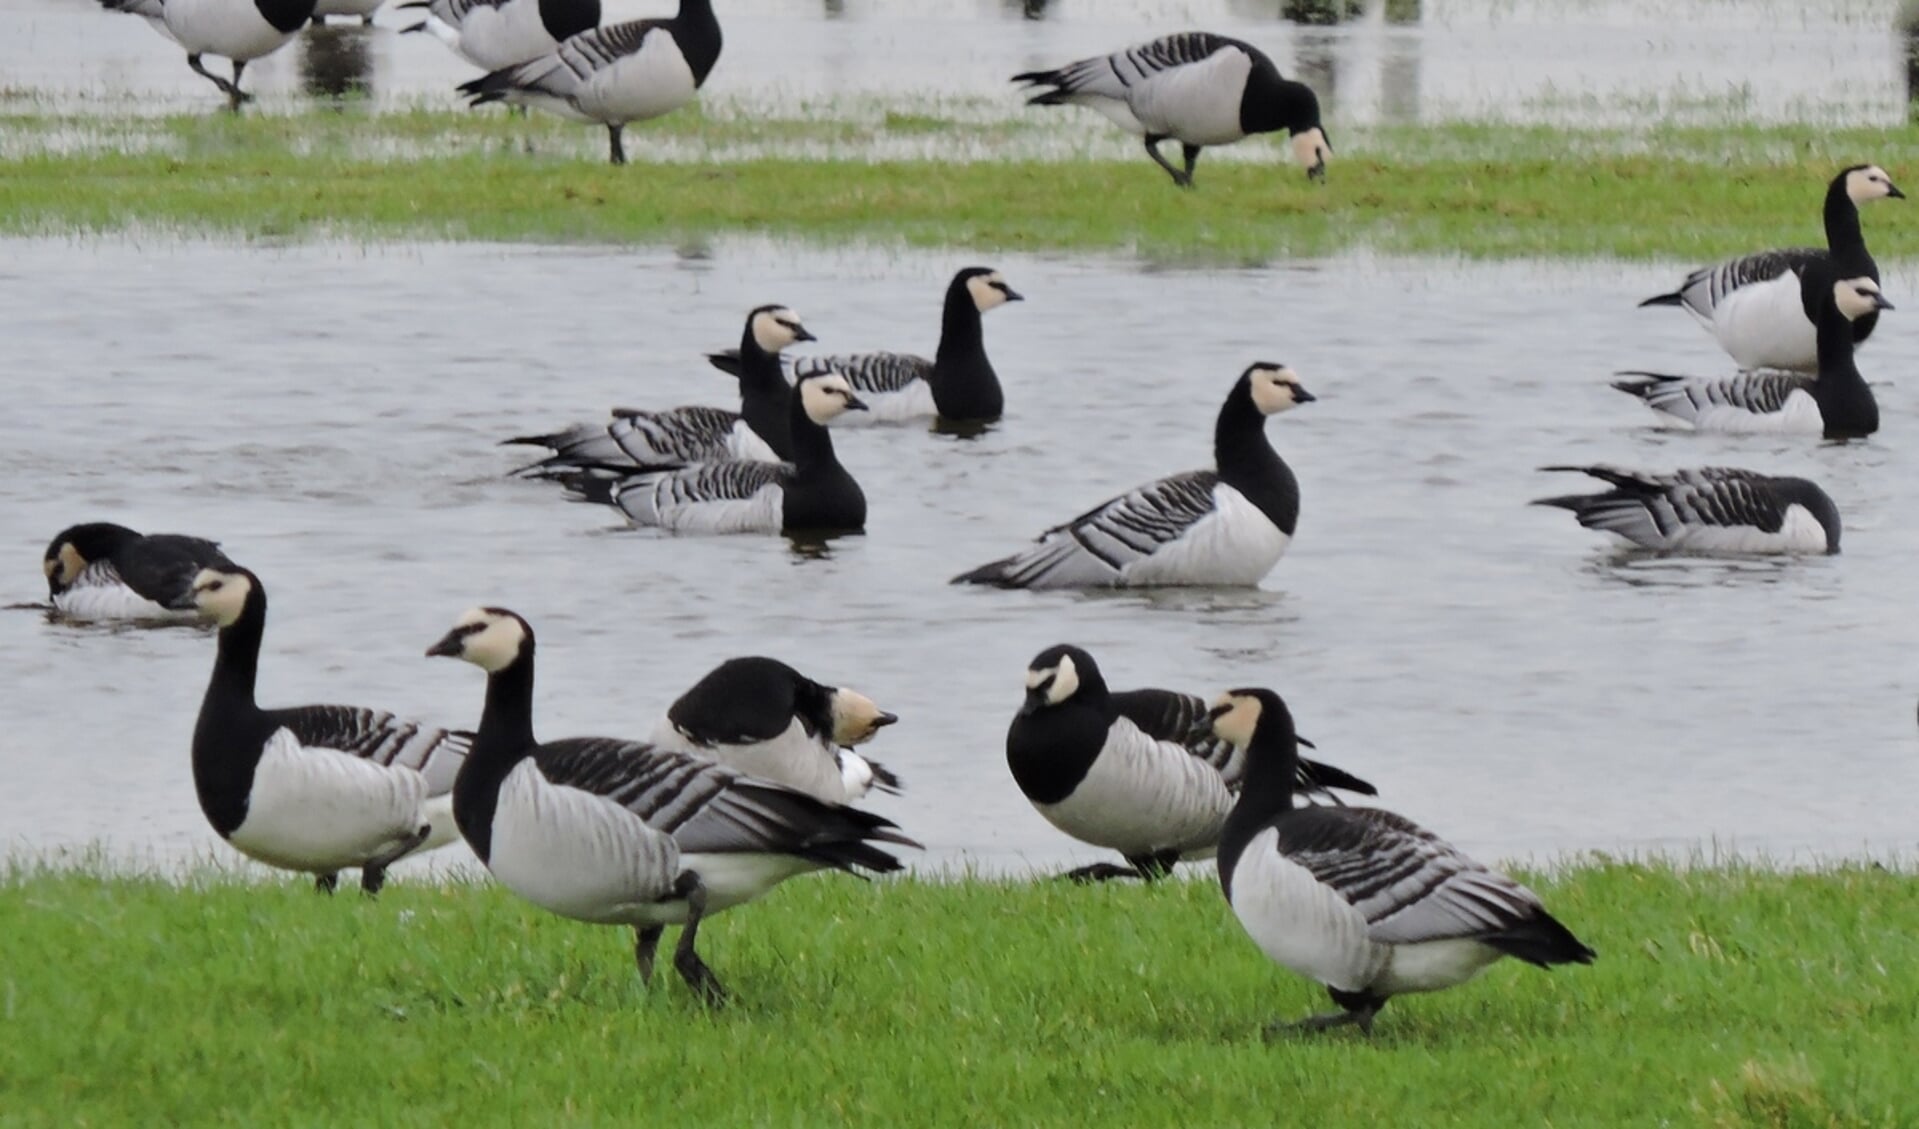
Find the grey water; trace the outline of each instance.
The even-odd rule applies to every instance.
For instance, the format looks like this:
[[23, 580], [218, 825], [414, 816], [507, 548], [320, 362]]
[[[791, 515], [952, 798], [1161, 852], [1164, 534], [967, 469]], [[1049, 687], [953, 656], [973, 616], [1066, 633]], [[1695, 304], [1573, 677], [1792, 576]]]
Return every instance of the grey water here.
[[[1904, 123], [1913, 86], [1912, 34], [1897, 0], [1730, 0], [1677, 4], [1646, 0], [841, 0], [729, 0], [721, 8], [727, 47], [703, 97], [717, 112], [837, 115], [864, 103], [943, 112], [962, 102], [993, 118], [1022, 113], [1006, 81], [1008, 74], [1107, 51], [1165, 32], [1196, 26], [1249, 39], [1317, 88], [1335, 125], [1459, 120], [1640, 126], [1650, 121], [1798, 121], [1889, 126]], [[8, 98], [71, 113], [137, 110], [180, 112], [217, 105], [217, 96], [143, 20], [104, 12], [89, 0], [0, 0], [0, 86]], [[269, 109], [353, 94], [380, 106], [456, 105], [453, 87], [476, 73], [428, 36], [399, 34], [417, 15], [387, 6], [368, 30], [337, 23], [250, 67], [247, 80]], [[607, 0], [607, 21], [668, 12], [672, 0]]]
[[[469, 605], [518, 609], [540, 632], [539, 732], [643, 736], [673, 697], [725, 656], [772, 653], [825, 681], [858, 687], [903, 718], [869, 749], [906, 779], [907, 793], [871, 803], [926, 843], [925, 865], [1040, 870], [1100, 857], [1049, 828], [1007, 775], [1002, 744], [1030, 657], [1060, 640], [1090, 647], [1115, 687], [1279, 688], [1324, 757], [1376, 782], [1386, 804], [1491, 857], [1732, 850], [1790, 860], [1897, 854], [1910, 848], [1919, 763], [1915, 721], [1919, 460], [1913, 439], [1919, 340], [1903, 309], [1886, 316], [1861, 358], [1885, 408], [1886, 431], [1863, 444], [1667, 432], [1605, 381], [1621, 366], [1715, 374], [1730, 364], [1681, 312], [1633, 305], [1676, 280], [1681, 265], [1487, 264], [1357, 257], [1232, 268], [1174, 268], [1124, 258], [1007, 256], [994, 262], [1029, 300], [988, 314], [987, 342], [1009, 392], [1006, 420], [974, 440], [908, 427], [843, 432], [837, 446], [872, 502], [869, 531], [810, 554], [774, 537], [676, 538], [625, 529], [610, 509], [562, 502], [555, 488], [506, 476], [524, 454], [497, 441], [630, 405], [729, 404], [734, 390], [700, 355], [733, 342], [751, 305], [789, 302], [829, 350], [934, 347], [942, 286], [962, 255], [727, 240], [678, 248], [596, 249], [473, 245], [264, 247], [158, 239], [0, 241], [0, 382], [0, 604], [45, 600], [38, 558], [58, 529], [88, 519], [216, 537], [272, 594], [260, 689], [263, 703], [341, 701], [471, 726], [483, 692], [478, 670], [421, 654]], [[215, 642], [205, 631], [81, 629], [20, 608], [0, 615], [0, 852], [45, 852], [102, 843], [117, 857], [179, 860], [221, 854], [193, 799], [186, 749]], [[1301, 482], [1304, 512], [1293, 548], [1258, 590], [1036, 595], [949, 587], [948, 577], [1131, 485], [1208, 462], [1213, 414], [1241, 368], [1256, 358], [1289, 362], [1319, 399], [1267, 425]], [[1841, 556], [1776, 562], [1635, 558], [1529, 499], [1582, 486], [1536, 466], [1600, 460], [1655, 468], [1720, 463], [1815, 478], [1847, 518]], [[1915, 293], [1912, 273], [1894, 269], [1885, 282], [1895, 303]]]

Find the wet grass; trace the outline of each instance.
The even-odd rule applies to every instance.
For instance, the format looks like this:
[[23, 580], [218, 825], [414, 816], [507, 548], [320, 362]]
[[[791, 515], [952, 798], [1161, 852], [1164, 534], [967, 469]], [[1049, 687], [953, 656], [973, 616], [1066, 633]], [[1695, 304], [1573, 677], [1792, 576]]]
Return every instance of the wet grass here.
[[1324, 1007], [1321, 994], [1268, 963], [1239, 932], [1211, 881], [1082, 889], [1054, 883], [801, 880], [709, 924], [702, 949], [739, 998], [731, 1009], [707, 1015], [668, 972], [649, 991], [633, 975], [628, 933], [555, 920], [491, 886], [399, 880], [376, 902], [210, 873], [179, 883], [91, 870], [19, 868], [0, 876], [0, 1125], [188, 1123], [321, 1124], [1233, 1125], [1237, 1124], [1887, 1126], [1919, 1123], [1909, 1050], [1919, 1038], [1919, 883], [1876, 867], [1787, 874], [1736, 866], [1686, 870], [1595, 861], [1535, 880], [1544, 897], [1602, 955], [1597, 965], [1545, 974], [1507, 961], [1460, 991], [1393, 1003], [1370, 1043], [1353, 1034], [1262, 1042], [1261, 1024]]

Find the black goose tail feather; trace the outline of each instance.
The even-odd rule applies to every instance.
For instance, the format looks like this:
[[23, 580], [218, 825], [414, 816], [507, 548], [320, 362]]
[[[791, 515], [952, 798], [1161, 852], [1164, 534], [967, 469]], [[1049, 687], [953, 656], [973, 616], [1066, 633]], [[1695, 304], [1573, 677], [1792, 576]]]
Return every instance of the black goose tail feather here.
[[581, 471], [557, 472], [545, 476], [550, 480], [558, 482], [567, 492], [567, 500], [585, 503], [611, 505], [616, 504], [616, 491], [622, 480]]
[[1366, 796], [1378, 796], [1378, 789], [1369, 782], [1328, 764], [1303, 758], [1298, 761], [1299, 773], [1313, 791], [1330, 794], [1335, 789]]
[[1643, 308], [1655, 306], [1678, 306], [1683, 304], [1683, 296], [1681, 292], [1676, 291], [1670, 293], [1658, 295], [1644, 300], [1638, 303], [1638, 308]]
[[1016, 586], [1009, 575], [1010, 569], [1017, 562], [1018, 557], [1008, 557], [988, 563], [954, 577], [949, 584], [973, 584], [988, 585], [1007, 588]]
[[1623, 379], [1611, 381], [1611, 387], [1620, 391], [1643, 397], [1660, 386], [1682, 381], [1684, 377], [1638, 370], [1625, 370], [1613, 374]]
[[868, 767], [872, 776], [872, 787], [888, 794], [899, 795], [903, 793], [903, 784], [899, 776], [879, 763], [868, 760]]
[[1531, 918], [1499, 932], [1480, 937], [1481, 941], [1508, 955], [1542, 968], [1560, 964], [1592, 964], [1596, 958], [1596, 952], [1582, 942], [1560, 922], [1542, 909]]
[[735, 348], [706, 354], [706, 358], [712, 366], [722, 372], [737, 378], [742, 375], [742, 367], [739, 354]]
[[496, 70], [457, 86], [457, 92], [472, 99], [470, 107], [504, 100], [517, 86], [514, 76], [519, 69], [518, 64]]
[[1012, 76], [1011, 82], [1024, 84], [1029, 87], [1040, 86], [1051, 86], [1055, 89], [1045, 90], [1033, 95], [1027, 99], [1027, 105], [1051, 105], [1062, 104], [1068, 100], [1069, 92], [1062, 86], [1063, 76], [1059, 70], [1024, 72]]

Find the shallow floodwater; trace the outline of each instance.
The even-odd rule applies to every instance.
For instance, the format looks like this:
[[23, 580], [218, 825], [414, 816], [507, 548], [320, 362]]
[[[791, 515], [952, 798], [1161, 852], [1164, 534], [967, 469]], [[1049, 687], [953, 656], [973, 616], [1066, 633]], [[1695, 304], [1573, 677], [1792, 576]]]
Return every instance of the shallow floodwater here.
[[[1890, 313], [1863, 356], [1886, 410], [1886, 434], [1859, 445], [1662, 433], [1606, 376], [1624, 365], [1713, 373], [1727, 367], [1708, 338], [1679, 313], [1632, 306], [1676, 278], [1675, 267], [1482, 265], [1352, 258], [1247, 269], [1167, 269], [1121, 259], [1005, 257], [996, 263], [1030, 300], [989, 314], [988, 344], [1010, 393], [1005, 422], [972, 441], [902, 427], [841, 433], [838, 448], [871, 497], [870, 531], [814, 556], [772, 537], [673, 538], [626, 530], [608, 508], [564, 504], [555, 488], [505, 477], [523, 453], [495, 442], [627, 405], [728, 404], [732, 387], [699, 354], [734, 342], [749, 306], [790, 302], [829, 349], [933, 347], [940, 293], [959, 255], [800, 248], [751, 241], [637, 251], [478, 246], [248, 248], [200, 243], [12, 241], [0, 246], [8, 410], [0, 420], [0, 600], [45, 599], [37, 561], [53, 533], [82, 519], [213, 536], [264, 578], [272, 597], [260, 696], [269, 705], [335, 699], [471, 726], [483, 695], [479, 671], [421, 654], [471, 604], [518, 609], [540, 632], [539, 732], [643, 736], [673, 697], [724, 656], [771, 652], [823, 680], [859, 687], [904, 719], [871, 748], [909, 787], [873, 804], [927, 844], [927, 863], [1050, 867], [1090, 858], [1031, 811], [1005, 771], [1002, 742], [1031, 656], [1059, 640], [1090, 647], [1115, 687], [1278, 687], [1325, 757], [1380, 784], [1384, 802], [1491, 856], [1730, 848], [1788, 858], [1899, 852], [1911, 842], [1919, 750], [1914, 718], [1918, 471], [1912, 434], [1919, 335]], [[107, 842], [120, 854], [177, 858], [216, 850], [190, 788], [187, 745], [215, 641], [196, 629], [114, 631], [55, 625], [31, 609], [0, 612], [0, 834], [11, 851]], [[946, 579], [1130, 484], [1208, 462], [1212, 416], [1242, 366], [1259, 358], [1290, 362], [1320, 399], [1268, 424], [1303, 485], [1303, 515], [1295, 546], [1260, 590], [1101, 595], [1007, 593], [947, 586]], [[1847, 515], [1843, 556], [1768, 564], [1632, 558], [1529, 499], [1583, 485], [1533, 468], [1595, 459], [1657, 467], [1719, 463], [1815, 477]], [[1915, 279], [1893, 271], [1886, 289], [1903, 302]]]
[[[1723, 124], [1749, 120], [1894, 125], [1904, 123], [1913, 74], [1896, 0], [1719, 0], [1677, 4], [1648, 0], [1066, 0], [730, 0], [720, 7], [727, 45], [704, 98], [717, 111], [831, 116], [859, 103], [950, 113], [958, 99], [993, 117], [1023, 112], [1005, 79], [1014, 71], [1048, 66], [1181, 28], [1200, 27], [1252, 40], [1319, 91], [1335, 124], [1468, 119], [1633, 126], [1660, 119]], [[94, 106], [178, 111], [216, 107], [219, 97], [143, 20], [104, 12], [88, 0], [0, 0], [0, 78], [9, 93], [71, 112]], [[372, 30], [336, 25], [250, 67], [247, 84], [271, 105], [363, 92], [380, 104], [455, 104], [454, 86], [475, 74], [429, 36], [397, 34], [417, 16], [387, 6]], [[608, 21], [668, 12], [672, 0], [607, 0]]]

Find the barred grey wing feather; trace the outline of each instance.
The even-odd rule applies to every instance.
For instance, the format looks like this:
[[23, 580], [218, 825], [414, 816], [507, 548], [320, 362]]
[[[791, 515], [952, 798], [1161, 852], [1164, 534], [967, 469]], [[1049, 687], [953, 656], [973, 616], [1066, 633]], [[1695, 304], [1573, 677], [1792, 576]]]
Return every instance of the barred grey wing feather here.
[[797, 379], [826, 372], [836, 372], [844, 376], [858, 393], [879, 394], [899, 391], [916, 381], [930, 380], [934, 365], [932, 361], [916, 355], [892, 352], [871, 352], [859, 354], [802, 357], [794, 361], [793, 370]]

